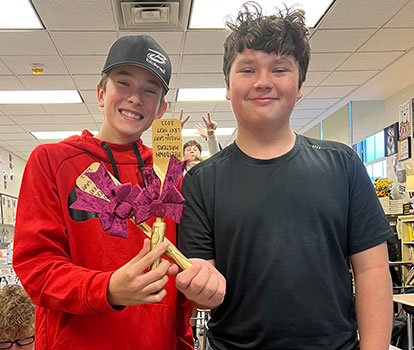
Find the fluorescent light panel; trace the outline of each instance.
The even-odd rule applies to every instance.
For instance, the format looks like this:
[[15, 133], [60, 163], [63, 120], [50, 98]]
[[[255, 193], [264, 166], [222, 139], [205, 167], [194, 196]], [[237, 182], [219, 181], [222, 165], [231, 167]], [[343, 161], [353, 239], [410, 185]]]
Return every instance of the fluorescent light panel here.
[[179, 89], [177, 96], [177, 101], [181, 102], [186, 101], [225, 101], [226, 89], [224, 88], [186, 88], [184, 89]]
[[[229, 14], [233, 19], [237, 14], [245, 0], [208, 0], [193, 0], [193, 2], [189, 27], [193, 29], [206, 28], [224, 28], [226, 20]], [[261, 0], [260, 3], [264, 14], [272, 14], [276, 12], [276, 7], [283, 9], [285, 4], [289, 7], [294, 6], [305, 10], [306, 25], [309, 27], [314, 27], [333, 1], [331, 0], [287, 0], [275, 2], [274, 0]]]
[[24, 90], [20, 91], [0, 91], [0, 104], [46, 104], [69, 103], [83, 103], [83, 102], [77, 90]]
[[[236, 128], [232, 127], [234, 128], [217, 128], [215, 131], [215, 135], [218, 136], [228, 136], [233, 134], [236, 129]], [[185, 137], [193, 137], [200, 136], [200, 135], [197, 130], [191, 129], [182, 129], [182, 136]]]
[[[61, 140], [74, 135], [81, 135], [82, 131], [40, 131], [38, 132], [31, 132], [32, 135], [36, 138], [40, 140]], [[97, 131], [89, 131], [94, 135], [95, 135], [99, 132]]]
[[35, 11], [32, 6], [31, 2], [28, 0], [2, 0], [0, 3], [0, 29], [43, 29], [43, 26]]

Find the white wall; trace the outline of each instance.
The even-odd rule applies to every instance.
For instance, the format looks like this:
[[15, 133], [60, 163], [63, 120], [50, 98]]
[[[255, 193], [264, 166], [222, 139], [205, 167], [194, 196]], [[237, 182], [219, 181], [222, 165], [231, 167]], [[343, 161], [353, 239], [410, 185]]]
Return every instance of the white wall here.
[[328, 140], [341, 142], [350, 146], [350, 137], [350, 129], [349, 108], [348, 104], [347, 104], [322, 121], [323, 127], [323, 139]]

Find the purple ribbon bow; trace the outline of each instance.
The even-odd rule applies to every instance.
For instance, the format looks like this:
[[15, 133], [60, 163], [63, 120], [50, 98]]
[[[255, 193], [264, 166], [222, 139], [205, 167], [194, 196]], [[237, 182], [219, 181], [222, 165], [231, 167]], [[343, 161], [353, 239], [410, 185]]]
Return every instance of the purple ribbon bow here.
[[131, 184], [129, 183], [116, 186], [107, 171], [103, 163], [101, 163], [96, 172], [88, 172], [84, 174], [93, 181], [97, 188], [110, 200], [109, 202], [79, 189], [75, 188], [77, 199], [69, 208], [87, 211], [92, 211], [97, 213], [103, 229], [105, 231], [110, 229], [110, 235], [125, 238], [127, 238], [127, 220], [133, 211], [136, 215], [136, 210], [133, 204], [135, 200], [141, 191], [140, 186], [134, 186], [131, 190]]
[[151, 217], [162, 217], [166, 216], [178, 223], [180, 222], [185, 208], [184, 203], [185, 199], [178, 190], [177, 187], [187, 162], [187, 161], [180, 162], [173, 156], [171, 156], [164, 182], [161, 195], [161, 182], [153, 169], [154, 168], [144, 168], [143, 170], [146, 186], [138, 195], [134, 201], [134, 206], [136, 210], [134, 214], [136, 222], [139, 223], [144, 221]]
[[84, 173], [109, 200], [109, 201], [75, 188], [77, 200], [69, 207], [73, 209], [96, 212], [100, 221], [104, 231], [110, 230], [110, 235], [125, 238], [127, 238], [127, 220], [133, 212], [137, 224], [142, 222], [154, 216], [159, 217], [167, 216], [176, 222], [180, 222], [185, 206], [182, 204], [185, 200], [176, 187], [180, 179], [187, 162], [179, 162], [172, 156], [169, 163], [161, 195], [160, 190], [161, 182], [152, 168], [144, 168], [143, 171], [146, 184], [146, 188], [142, 189], [136, 184], [132, 189], [129, 183], [116, 186], [102, 162], [96, 172], [89, 172]]

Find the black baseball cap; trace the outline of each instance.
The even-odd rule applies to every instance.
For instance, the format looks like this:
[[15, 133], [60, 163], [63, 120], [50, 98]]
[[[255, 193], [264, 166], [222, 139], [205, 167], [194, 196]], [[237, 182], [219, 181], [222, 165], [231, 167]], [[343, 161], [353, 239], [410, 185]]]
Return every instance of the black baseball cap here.
[[171, 62], [168, 55], [156, 41], [152, 37], [145, 35], [136, 35], [132, 36], [124, 36], [115, 41], [110, 49], [104, 66], [102, 72], [102, 74], [119, 65], [135, 65], [147, 69], [158, 77], [161, 81], [167, 93], [171, 75]]

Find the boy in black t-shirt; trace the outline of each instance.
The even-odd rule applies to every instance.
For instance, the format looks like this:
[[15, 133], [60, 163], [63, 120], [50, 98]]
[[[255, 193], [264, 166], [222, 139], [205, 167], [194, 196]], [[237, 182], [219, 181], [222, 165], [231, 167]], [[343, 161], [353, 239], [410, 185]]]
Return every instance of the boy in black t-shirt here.
[[[209, 326], [208, 338], [212, 349], [302, 349], [350, 350], [359, 349], [357, 328], [359, 332], [361, 350], [388, 350], [392, 325], [392, 292], [388, 266], [386, 240], [393, 235], [378, 202], [371, 182], [362, 163], [350, 148], [340, 143], [310, 139], [294, 133], [290, 126], [290, 116], [297, 100], [302, 97], [302, 86], [306, 76], [310, 53], [303, 11], [287, 9], [274, 15], [263, 16], [259, 5], [249, 2], [244, 5], [235, 22], [228, 25], [231, 31], [224, 44], [224, 72], [227, 91], [226, 98], [231, 101], [237, 122], [238, 134], [234, 143], [189, 171], [183, 182], [182, 192], [186, 200], [186, 208], [179, 229], [178, 240], [180, 249], [190, 258], [202, 258], [211, 262], [226, 277], [227, 287], [224, 301], [213, 311]], [[355, 277], [356, 299], [352, 294], [352, 282], [347, 263], [350, 256]], [[182, 281], [177, 277], [178, 287]]]

